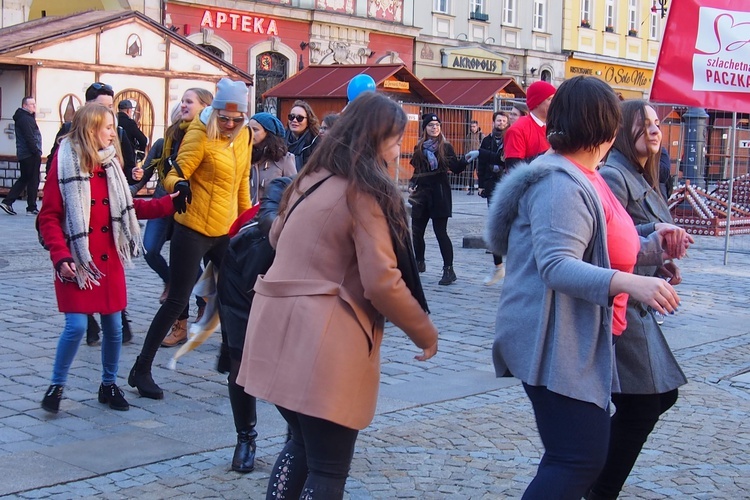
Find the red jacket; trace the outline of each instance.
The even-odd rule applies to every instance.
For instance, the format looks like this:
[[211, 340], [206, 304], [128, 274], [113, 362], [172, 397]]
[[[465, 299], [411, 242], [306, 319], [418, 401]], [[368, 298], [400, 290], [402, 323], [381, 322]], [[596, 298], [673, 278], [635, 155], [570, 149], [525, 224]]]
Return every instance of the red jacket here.
[[511, 127], [506, 130], [504, 140], [504, 150], [505, 158], [528, 160], [532, 159], [541, 154], [545, 153], [550, 147], [546, 137], [546, 126], [539, 126], [531, 116], [523, 116], [516, 121]]
[[[91, 207], [89, 247], [94, 263], [103, 275], [98, 286], [88, 289], [80, 289], [76, 283], [62, 282], [55, 277], [54, 282], [59, 311], [64, 313], [103, 314], [112, 314], [125, 309], [127, 304], [127, 295], [124, 268], [118, 256], [111, 230], [111, 218], [108, 203], [108, 189], [104, 170], [97, 169], [90, 181], [91, 191]], [[50, 256], [55, 268], [62, 260], [72, 258], [62, 227], [64, 216], [63, 202], [58, 182], [57, 171], [57, 158], [54, 157], [45, 185], [43, 203], [39, 216], [39, 227], [44, 241], [50, 250]], [[158, 218], [171, 215], [174, 211], [171, 196], [147, 201], [134, 198], [135, 209], [139, 218]]]

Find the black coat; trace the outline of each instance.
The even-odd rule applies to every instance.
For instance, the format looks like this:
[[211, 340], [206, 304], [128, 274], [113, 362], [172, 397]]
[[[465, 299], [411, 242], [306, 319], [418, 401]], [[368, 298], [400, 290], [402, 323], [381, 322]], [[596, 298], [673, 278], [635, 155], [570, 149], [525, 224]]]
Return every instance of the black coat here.
[[148, 143], [148, 139], [138, 127], [137, 123], [124, 112], [118, 112], [117, 115], [118, 124], [125, 132], [132, 146], [135, 155], [138, 151], [145, 153]]
[[275, 252], [268, 239], [271, 224], [276, 216], [283, 192], [291, 182], [290, 177], [281, 177], [272, 180], [266, 188], [265, 195], [262, 199], [258, 214], [235, 235], [231, 239], [223, 260], [217, 283], [217, 293], [223, 343], [229, 347], [229, 356], [233, 359], [241, 361], [250, 309], [254, 296], [253, 288], [258, 275], [266, 273], [273, 261]]
[[444, 141], [444, 153], [442, 161], [439, 161], [438, 167], [435, 171], [430, 170], [429, 161], [420, 147], [416, 146], [410, 163], [414, 168], [414, 173], [410, 182], [410, 187], [413, 191], [409, 199], [412, 209], [412, 218], [447, 218], [452, 216], [452, 195], [448, 172], [459, 173], [466, 169], [467, 163], [463, 157], [458, 158], [452, 145]]

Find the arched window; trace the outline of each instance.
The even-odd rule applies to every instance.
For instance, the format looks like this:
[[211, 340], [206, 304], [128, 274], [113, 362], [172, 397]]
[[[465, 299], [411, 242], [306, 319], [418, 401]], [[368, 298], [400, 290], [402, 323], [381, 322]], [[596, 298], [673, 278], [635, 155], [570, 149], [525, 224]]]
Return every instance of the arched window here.
[[153, 143], [154, 117], [154, 108], [152, 102], [146, 94], [139, 90], [130, 88], [115, 94], [114, 102], [116, 107], [120, 101], [127, 99], [134, 100], [137, 104], [135, 110], [134, 120], [149, 141], [149, 145]]
[[548, 70], [543, 70], [541, 73], [540, 77], [542, 81], [547, 82], [551, 82], [552, 76], [550, 71]]
[[277, 105], [274, 98], [269, 99], [264, 103], [262, 97], [263, 94], [280, 83], [288, 77], [288, 69], [289, 60], [283, 55], [277, 52], [270, 51], [259, 54], [256, 58], [256, 72], [254, 84], [255, 88], [255, 112], [267, 111], [276, 114], [276, 109]]
[[224, 59], [224, 52], [220, 49], [213, 45], [201, 44], [197, 45], [202, 48], [204, 50], [220, 58]]

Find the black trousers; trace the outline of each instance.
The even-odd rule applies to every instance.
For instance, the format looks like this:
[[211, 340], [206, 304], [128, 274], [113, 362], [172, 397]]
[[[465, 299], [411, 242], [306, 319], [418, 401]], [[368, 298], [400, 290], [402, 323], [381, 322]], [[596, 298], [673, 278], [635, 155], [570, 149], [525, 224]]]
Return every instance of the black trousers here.
[[609, 412], [593, 404], [571, 398], [553, 392], [544, 387], [524, 384], [524, 388], [532, 403], [540, 436], [545, 449], [535, 477], [529, 485], [522, 498], [526, 500], [548, 499], [553, 500], [580, 500], [588, 490], [601, 471], [606, 459], [609, 440], [610, 424]]
[[200, 267], [201, 260], [205, 255], [214, 265], [216, 270], [220, 270], [221, 262], [229, 243], [229, 236], [209, 237], [195, 231], [175, 221], [170, 247], [170, 253], [169, 280], [170, 286], [167, 299], [161, 306], [152, 321], [143, 344], [139, 360], [146, 366], [150, 366], [162, 342], [168, 333], [171, 327], [188, 305], [192, 291], [196, 281], [196, 270]]
[[27, 211], [32, 211], [37, 209], [38, 190], [40, 181], [40, 173], [41, 157], [37, 156], [26, 158], [19, 160], [20, 172], [20, 176], [11, 188], [4, 200], [6, 204], [11, 205], [20, 197], [25, 187], [27, 198]]
[[616, 499], [632, 469], [649, 435], [658, 421], [659, 417], [675, 404], [679, 391], [675, 389], [666, 393], [641, 395], [625, 394], [612, 394], [612, 400], [616, 408], [615, 414], [611, 417], [611, 429], [608, 454], [605, 465], [591, 489], [593, 499]]
[[[432, 218], [432, 225], [436, 236], [443, 261], [443, 266], [448, 267], [453, 265], [453, 250], [452, 243], [447, 232], [448, 217], [445, 218]], [[412, 234], [416, 260], [421, 261], [425, 261], [425, 242], [424, 237], [427, 225], [430, 217], [424, 217], [422, 218], [412, 218]]]
[[266, 496], [266, 500], [299, 499], [339, 500], [343, 498], [345, 485], [353, 457], [358, 431], [326, 420], [306, 415], [277, 406], [279, 411], [288, 424], [292, 437], [286, 444], [277, 459], [271, 472]]

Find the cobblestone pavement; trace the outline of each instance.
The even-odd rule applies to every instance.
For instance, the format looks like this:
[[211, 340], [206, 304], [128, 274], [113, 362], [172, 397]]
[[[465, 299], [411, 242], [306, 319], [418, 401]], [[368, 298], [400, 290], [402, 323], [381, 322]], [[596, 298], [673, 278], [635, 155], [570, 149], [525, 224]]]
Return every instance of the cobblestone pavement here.
[[[242, 476], [228, 470], [235, 439], [224, 377], [214, 371], [219, 335], [180, 360], [175, 372], [164, 368], [174, 351], [160, 349], [153, 376], [167, 393], [161, 402], [140, 398], [134, 389], [123, 387], [132, 406], [130, 412], [114, 412], [95, 401], [100, 374], [100, 349], [82, 345], [72, 368], [59, 415], [51, 417], [38, 407], [50, 375], [54, 351], [64, 318], [56, 311], [49, 258], [37, 243], [32, 217], [1, 215], [0, 220], [0, 414], [0, 494], [20, 498], [263, 498], [272, 463], [282, 444], [285, 425], [270, 404], [259, 404], [258, 455], [255, 472]], [[455, 266], [459, 280], [449, 287], [437, 286], [442, 266], [434, 237], [428, 230], [427, 272], [423, 275], [427, 296], [441, 335], [438, 356], [423, 364], [411, 359], [417, 351], [401, 332], [389, 326], [382, 349], [383, 373], [378, 412], [371, 426], [360, 434], [346, 494], [349, 499], [389, 498], [476, 499], [519, 498], [534, 472], [542, 451], [528, 400], [516, 380], [494, 378], [490, 356], [495, 310], [501, 286], [486, 287], [481, 284], [493, 261], [482, 249], [461, 248], [462, 237], [480, 234], [486, 207], [484, 200], [455, 193], [454, 212], [449, 228], [455, 247]], [[750, 254], [730, 253], [728, 266], [723, 266], [722, 240], [701, 238], [683, 263], [685, 282], [678, 288], [683, 302], [679, 313], [666, 319], [664, 329], [689, 380], [676, 404], [657, 425], [620, 498], [664, 499], [669, 498], [727, 499], [750, 498], [750, 316], [746, 312], [750, 290]], [[119, 381], [122, 387], [158, 304], [162, 286], [141, 258], [128, 273], [130, 312], [136, 340], [123, 348]], [[734, 240], [743, 248], [750, 248], [747, 241]]]

